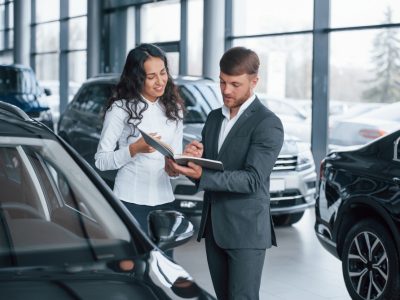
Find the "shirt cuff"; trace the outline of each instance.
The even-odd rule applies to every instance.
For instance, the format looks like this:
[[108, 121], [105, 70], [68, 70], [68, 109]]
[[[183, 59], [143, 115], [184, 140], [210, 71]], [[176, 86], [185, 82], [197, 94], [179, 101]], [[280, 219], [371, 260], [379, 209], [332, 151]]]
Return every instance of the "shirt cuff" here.
[[125, 147], [117, 150], [116, 152], [115, 150], [114, 162], [118, 169], [130, 161], [132, 157], [131, 156], [129, 149], [129, 145]]

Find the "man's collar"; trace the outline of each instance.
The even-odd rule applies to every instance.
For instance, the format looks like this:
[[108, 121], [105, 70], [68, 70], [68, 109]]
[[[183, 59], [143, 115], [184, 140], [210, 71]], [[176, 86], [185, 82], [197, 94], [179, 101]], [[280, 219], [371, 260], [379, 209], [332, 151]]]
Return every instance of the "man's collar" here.
[[[240, 116], [244, 110], [245, 110], [253, 103], [256, 98], [256, 96], [253, 92], [253, 95], [248, 98], [240, 107], [238, 112], [236, 116]], [[229, 120], [231, 119], [230, 116], [230, 110], [224, 103], [222, 106], [222, 112], [223, 116]]]

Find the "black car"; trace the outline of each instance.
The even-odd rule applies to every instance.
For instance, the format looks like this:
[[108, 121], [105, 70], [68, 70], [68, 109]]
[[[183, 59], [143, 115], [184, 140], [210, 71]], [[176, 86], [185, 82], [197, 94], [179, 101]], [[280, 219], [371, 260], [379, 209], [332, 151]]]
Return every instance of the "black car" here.
[[315, 229], [318, 239], [326, 249], [342, 261], [342, 269], [347, 290], [353, 299], [400, 299], [400, 270], [399, 266], [400, 248], [400, 129], [371, 143], [356, 149], [331, 152], [321, 163], [320, 179], [316, 202], [316, 220]]
[[136, 221], [92, 168], [67, 144], [44, 125], [30, 118], [17, 107], [0, 102], [0, 275], [0, 299], [138, 299], [142, 300], [159, 299], [214, 299], [197, 285], [183, 268], [165, 256], [160, 249], [167, 249], [182, 244], [193, 235], [193, 225], [176, 211], [155, 211], [149, 217], [150, 238], [140, 230]]
[[53, 129], [53, 121], [52, 114], [46, 101], [45, 100], [45, 95], [50, 95], [50, 91], [47, 89], [42, 90], [39, 86], [34, 73], [30, 67], [16, 64], [12, 65], [0, 65], [0, 100], [19, 107], [31, 117], [45, 124], [50, 128]]
[[[95, 169], [111, 188], [113, 188], [116, 171], [100, 171], [95, 167], [94, 158], [99, 141], [103, 124], [105, 109], [107, 102], [111, 95], [113, 89], [119, 80], [120, 74], [103, 74], [88, 80], [84, 83], [68, 106], [65, 112], [60, 116], [60, 120], [58, 126], [58, 134], [66, 141]], [[220, 107], [223, 104], [218, 86], [212, 80], [196, 77], [182, 76], [174, 79], [177, 86], [178, 90], [184, 101], [187, 112], [184, 119], [184, 145], [194, 139], [197, 139], [207, 118], [208, 113], [213, 109]], [[189, 214], [201, 214], [201, 205], [197, 205], [192, 207], [184, 207], [188, 197], [178, 198], [174, 202], [175, 208]], [[179, 191], [186, 186], [175, 185], [173, 180], [174, 191]], [[179, 182], [183, 181], [185, 182], [190, 181], [185, 177], [181, 176]]]

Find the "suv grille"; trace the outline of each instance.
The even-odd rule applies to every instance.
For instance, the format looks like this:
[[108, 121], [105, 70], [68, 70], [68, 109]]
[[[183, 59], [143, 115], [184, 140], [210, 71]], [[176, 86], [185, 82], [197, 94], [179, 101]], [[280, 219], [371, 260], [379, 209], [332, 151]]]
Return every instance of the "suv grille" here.
[[273, 170], [278, 171], [279, 171], [286, 170], [284, 171], [291, 170], [295, 170], [297, 165], [297, 156], [287, 155], [280, 155], [277, 160], [273, 169]]
[[275, 193], [271, 193], [270, 196], [270, 204], [271, 208], [276, 208], [289, 207], [297, 205], [304, 204], [305, 202], [304, 198], [301, 193], [297, 190], [287, 190], [287, 191]]

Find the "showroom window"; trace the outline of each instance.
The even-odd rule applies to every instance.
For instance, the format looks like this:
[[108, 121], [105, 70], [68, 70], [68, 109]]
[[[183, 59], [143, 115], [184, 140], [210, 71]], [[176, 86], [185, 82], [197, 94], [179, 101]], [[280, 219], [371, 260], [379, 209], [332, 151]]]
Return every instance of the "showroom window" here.
[[12, 63], [13, 57], [12, 53], [13, 43], [13, 1], [0, 0], [0, 64], [8, 64]]
[[[169, 70], [172, 75], [179, 75], [179, 59], [180, 59], [178, 42], [180, 38], [180, 0], [174, 0], [170, 1], [146, 4], [141, 7], [141, 19], [140, 30], [141, 42], [146, 43], [158, 43], [167, 53], [167, 57], [169, 65]], [[170, 44], [166, 47], [163, 47], [164, 42]]]
[[35, 43], [34, 56], [35, 62], [34, 67], [38, 80], [58, 80], [59, 76], [59, 61], [58, 57], [60, 41], [60, 24], [59, 20], [60, 16], [60, 0], [36, 0], [34, 3], [34, 17], [32, 21], [34, 24], [34, 30], [35, 34], [31, 36]]
[[203, 16], [204, 4], [203, 0], [189, 0], [188, 3], [188, 35], [188, 66], [187, 71], [188, 75], [202, 76], [203, 49]]
[[[39, 81], [42, 86], [51, 90], [52, 94], [48, 99], [49, 102], [56, 101], [57, 105], [50, 103], [50, 107], [56, 107], [61, 110], [65, 108], [67, 101], [71, 100], [77, 88], [87, 77], [86, 56], [87, 58], [87, 1], [71, 0], [35, 0], [32, 8], [34, 12], [32, 20], [32, 38], [34, 42], [32, 45], [32, 63]], [[61, 101], [62, 107], [58, 106]], [[54, 113], [58, 115], [58, 111]]]
[[[282, 105], [286, 105], [289, 111], [291, 106], [298, 106], [303, 117], [298, 127], [294, 122], [299, 119], [295, 116], [281, 116], [285, 124], [290, 124], [285, 127], [286, 133], [307, 141], [311, 141], [311, 93], [312, 71], [312, 52], [313, 0], [287, 0], [279, 2], [271, 0], [252, 0], [247, 2], [242, 0], [232, 0], [232, 36], [226, 36], [233, 46], [243, 46], [254, 50], [259, 56], [260, 60], [259, 81], [256, 92], [259, 97], [267, 106], [276, 101], [281, 101]], [[290, 11], [287, 7], [291, 7]]]
[[235, 36], [250, 35], [284, 32], [306, 30], [311, 30], [313, 26], [313, 0], [283, 0], [279, 1], [269, 0], [233, 0], [233, 31]]
[[332, 147], [365, 144], [400, 127], [400, 123], [395, 117], [391, 118], [388, 114], [378, 113], [382, 111], [397, 110], [395, 102], [399, 102], [400, 96], [400, 2], [392, 0], [368, 1], [355, 0], [350, 3], [343, 0], [334, 0], [331, 7], [330, 51], [329, 62], [329, 96], [331, 107], [335, 107], [338, 113], [330, 112], [329, 125], [329, 141]]

